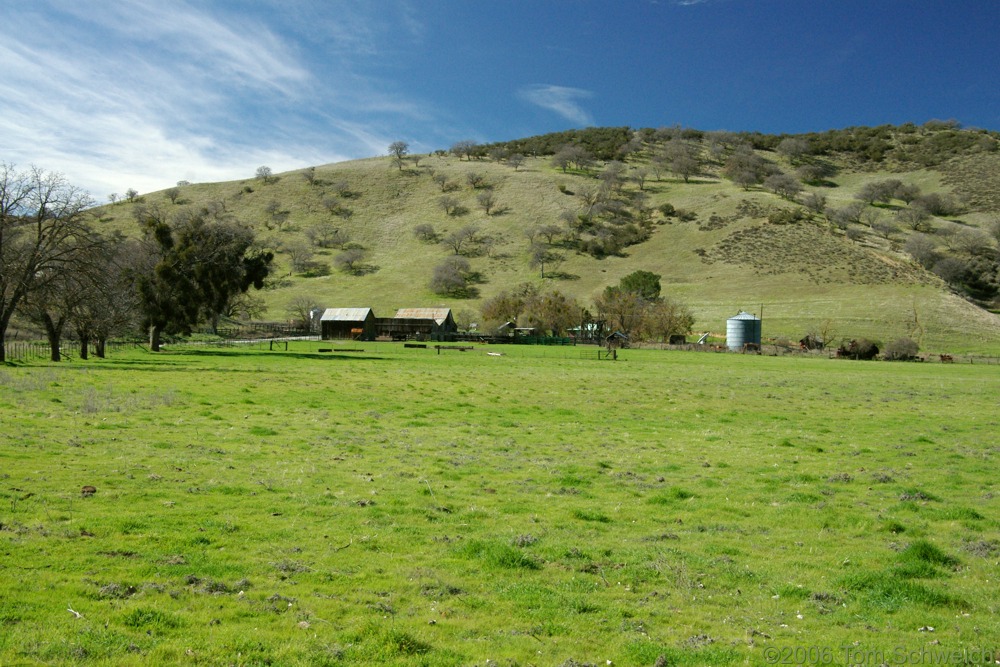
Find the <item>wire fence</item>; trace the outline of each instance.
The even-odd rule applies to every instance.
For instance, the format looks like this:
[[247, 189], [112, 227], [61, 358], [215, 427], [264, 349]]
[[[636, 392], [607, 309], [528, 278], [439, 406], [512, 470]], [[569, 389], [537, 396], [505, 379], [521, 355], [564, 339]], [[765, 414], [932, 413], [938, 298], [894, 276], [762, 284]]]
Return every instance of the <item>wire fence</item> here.
[[44, 343], [32, 342], [7, 342], [5, 345], [5, 359], [9, 362], [20, 362], [38, 359], [46, 359], [50, 358], [51, 352], [49, 345]]
[[[51, 358], [51, 349], [48, 343], [38, 342], [14, 341], [16, 342], [6, 342], [4, 346], [6, 362], [24, 362], [42, 360], [47, 360]], [[146, 349], [145, 343], [136, 341], [107, 341], [105, 345], [105, 355], [117, 351], [139, 349]], [[67, 345], [60, 346], [60, 358], [64, 360], [72, 360], [80, 357], [79, 343], [72, 342]], [[96, 356], [95, 351], [90, 351], [90, 355]]]
[[[503, 349], [502, 355], [519, 356], [538, 356], [540, 347], [548, 348], [543, 356], [605, 360], [629, 359], [639, 360], [627, 350], [609, 351], [599, 346], [527, 346], [503, 345], [496, 349]], [[210, 341], [193, 341], [187, 340], [164, 343], [164, 349], [188, 347], [199, 348], [238, 348], [251, 350], [288, 351], [288, 342], [321, 341], [318, 336], [305, 336], [229, 339]], [[7, 362], [19, 362], [46, 361], [51, 358], [51, 349], [47, 343], [35, 341], [8, 341], [5, 345], [5, 357]], [[993, 365], [1000, 366], [1000, 355], [964, 354], [926, 354], [916, 358], [913, 362], [953, 364]], [[749, 353], [770, 356], [793, 356], [814, 357], [823, 356], [824, 352], [802, 352], [795, 349], [764, 345], [761, 350]], [[104, 354], [108, 355], [127, 350], [148, 350], [146, 341], [128, 340], [107, 341]], [[744, 352], [731, 352], [723, 346], [663, 345], [657, 347], [663, 351], [694, 351], [730, 354], [748, 354]], [[59, 349], [61, 358], [68, 361], [78, 359], [80, 354], [79, 344], [71, 342]]]

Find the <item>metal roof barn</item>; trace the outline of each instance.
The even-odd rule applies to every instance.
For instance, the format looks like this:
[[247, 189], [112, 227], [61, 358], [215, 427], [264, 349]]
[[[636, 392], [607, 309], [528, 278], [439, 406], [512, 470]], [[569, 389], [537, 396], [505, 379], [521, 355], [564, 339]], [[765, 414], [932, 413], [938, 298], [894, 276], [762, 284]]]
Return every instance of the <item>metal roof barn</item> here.
[[376, 333], [376, 318], [371, 308], [327, 308], [321, 318], [321, 336], [323, 340], [339, 339], [362, 340], [374, 340]]
[[450, 308], [405, 308], [397, 310], [394, 318], [379, 318], [377, 322], [378, 331], [380, 336], [389, 336], [395, 339], [422, 339], [445, 340], [457, 332], [458, 328]]

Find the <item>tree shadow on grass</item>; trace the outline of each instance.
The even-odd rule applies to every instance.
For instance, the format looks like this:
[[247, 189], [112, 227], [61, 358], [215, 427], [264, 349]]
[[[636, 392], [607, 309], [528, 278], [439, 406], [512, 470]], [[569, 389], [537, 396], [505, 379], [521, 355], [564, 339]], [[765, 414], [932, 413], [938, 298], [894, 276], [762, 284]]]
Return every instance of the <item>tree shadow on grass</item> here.
[[[270, 351], [264, 350], [270, 354], [279, 354], [284, 358], [293, 358], [317, 360], [345, 360], [349, 359], [372, 360], [384, 360], [384, 357], [367, 354], [360, 354], [352, 352], [332, 352], [328, 353], [310, 352], [289, 352], [282, 350], [276, 350]], [[225, 356], [232, 357], [234, 352], [238, 354], [240, 350], [231, 348], [227, 351], [219, 350], [185, 350], [184, 354], [195, 356]], [[212, 370], [230, 371], [234, 369], [221, 368]], [[337, 341], [322, 341], [331, 345]], [[247, 369], [248, 372], [259, 372], [253, 369]]]

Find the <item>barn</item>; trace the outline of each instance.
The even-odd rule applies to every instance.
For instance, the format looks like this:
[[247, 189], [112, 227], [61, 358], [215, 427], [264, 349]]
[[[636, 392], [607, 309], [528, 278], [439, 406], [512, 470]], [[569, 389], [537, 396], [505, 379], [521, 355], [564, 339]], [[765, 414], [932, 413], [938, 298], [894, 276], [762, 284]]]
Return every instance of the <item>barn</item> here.
[[446, 340], [457, 331], [458, 327], [449, 308], [406, 308], [398, 310], [393, 318], [378, 318], [377, 323], [378, 335], [389, 337], [395, 340], [416, 339]]
[[327, 308], [320, 319], [322, 340], [342, 339], [355, 340], [374, 340], [376, 333], [376, 318], [371, 308]]

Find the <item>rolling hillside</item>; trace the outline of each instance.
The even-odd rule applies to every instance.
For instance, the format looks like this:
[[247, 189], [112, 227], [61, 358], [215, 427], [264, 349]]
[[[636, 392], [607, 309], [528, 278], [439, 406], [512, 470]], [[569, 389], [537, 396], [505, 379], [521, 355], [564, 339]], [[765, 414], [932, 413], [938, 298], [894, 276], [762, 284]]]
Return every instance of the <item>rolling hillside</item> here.
[[[686, 302], [696, 314], [695, 331], [725, 332], [725, 319], [741, 309], [764, 314], [764, 337], [798, 339], [809, 330], [824, 329], [836, 339], [866, 336], [883, 342], [905, 335], [920, 340], [923, 351], [1000, 351], [1000, 317], [988, 311], [989, 299], [973, 304], [958, 284], [946, 282], [903, 250], [909, 238], [918, 232], [901, 223], [907, 203], [894, 197], [858, 206], [856, 196], [870, 185], [892, 180], [959, 205], [942, 215], [931, 215], [919, 228], [941, 258], [965, 251], [957, 240], [976, 234], [976, 262], [996, 262], [996, 239], [985, 232], [1000, 219], [1000, 159], [994, 134], [945, 126], [862, 128], [797, 137], [808, 151], [791, 151], [781, 137], [680, 131], [624, 131], [630, 142], [614, 150], [592, 143], [594, 162], [556, 166], [551, 153], [567, 143], [587, 147], [587, 131], [520, 140], [507, 145], [477, 146], [465, 157], [446, 151], [406, 159], [401, 165], [385, 156], [234, 182], [190, 184], [102, 208], [103, 224], [133, 232], [135, 206], [160, 206], [169, 212], [195, 206], [251, 224], [262, 243], [279, 251], [274, 286], [258, 294], [267, 306], [265, 319], [286, 319], [290, 303], [309, 298], [324, 307], [372, 306], [380, 316], [401, 307], [446, 305], [471, 322], [483, 300], [527, 281], [561, 291], [587, 306], [607, 286], [639, 268], [662, 275], [663, 291]], [[762, 184], [739, 185], [723, 173], [742, 144], [773, 173], [802, 174], [806, 164], [823, 170], [784, 198]], [[460, 248], [478, 278], [467, 298], [439, 295], [428, 287], [436, 265], [456, 252], [442, 239], [471, 227], [472, 243]], [[698, 169], [686, 177], [657, 156], [682, 142], [697, 151]], [[853, 204], [864, 209], [862, 219], [838, 224], [831, 214]], [[608, 196], [588, 213], [587, 195], [603, 184]], [[544, 267], [532, 266], [531, 255], [539, 246], [555, 258]], [[338, 267], [352, 249], [357, 259], [347, 271]], [[481, 202], [485, 191], [495, 200], [488, 215]], [[506, 159], [516, 150], [526, 151], [523, 161]]]

